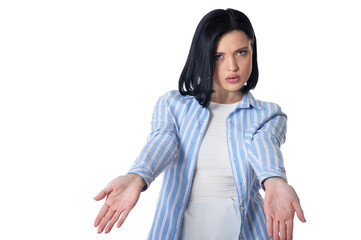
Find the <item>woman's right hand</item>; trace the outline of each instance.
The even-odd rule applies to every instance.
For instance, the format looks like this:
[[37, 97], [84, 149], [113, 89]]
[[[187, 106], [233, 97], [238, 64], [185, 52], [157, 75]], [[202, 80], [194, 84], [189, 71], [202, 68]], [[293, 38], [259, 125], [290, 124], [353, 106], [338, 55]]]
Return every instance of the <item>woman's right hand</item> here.
[[146, 184], [143, 178], [136, 174], [131, 173], [124, 176], [120, 176], [111, 181], [94, 199], [97, 201], [101, 200], [106, 197], [107, 197], [104, 204], [95, 220], [94, 226], [98, 228], [98, 233], [102, 233], [105, 228], [105, 233], [109, 233], [113, 226], [118, 221], [117, 225], [118, 229], [123, 223], [126, 218], [139, 199], [140, 194], [145, 184]]

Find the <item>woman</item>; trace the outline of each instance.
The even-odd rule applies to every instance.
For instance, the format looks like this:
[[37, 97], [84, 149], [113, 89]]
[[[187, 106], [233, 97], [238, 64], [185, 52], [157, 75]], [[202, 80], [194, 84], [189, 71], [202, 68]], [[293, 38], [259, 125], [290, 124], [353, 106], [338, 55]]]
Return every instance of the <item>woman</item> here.
[[[256, 86], [258, 79], [257, 52], [256, 38], [250, 20], [242, 13], [232, 9], [223, 10], [217, 9], [204, 16], [197, 28], [193, 39], [188, 58], [179, 80], [179, 91], [171, 91], [159, 98], [153, 114], [152, 129], [145, 146], [127, 175], [116, 178], [96, 196], [95, 200], [107, 198], [95, 221], [98, 232], [109, 232], [115, 223], [120, 227], [139, 198], [141, 191], [146, 190], [155, 178], [164, 171], [163, 184], [154, 220], [148, 239], [269, 239], [292, 239], [294, 211], [301, 221], [305, 220], [296, 192], [287, 183], [280, 146], [285, 141], [286, 127], [286, 116], [277, 104], [255, 100], [249, 91]], [[265, 204], [259, 193], [260, 188], [265, 189]]]

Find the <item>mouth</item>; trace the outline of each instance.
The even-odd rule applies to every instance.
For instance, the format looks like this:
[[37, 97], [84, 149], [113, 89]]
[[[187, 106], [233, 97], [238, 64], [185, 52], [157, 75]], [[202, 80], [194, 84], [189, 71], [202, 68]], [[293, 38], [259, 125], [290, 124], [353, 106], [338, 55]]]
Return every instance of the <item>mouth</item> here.
[[240, 80], [240, 76], [236, 74], [232, 74], [234, 75], [229, 75], [226, 79], [227, 82], [232, 83], [236, 83]]

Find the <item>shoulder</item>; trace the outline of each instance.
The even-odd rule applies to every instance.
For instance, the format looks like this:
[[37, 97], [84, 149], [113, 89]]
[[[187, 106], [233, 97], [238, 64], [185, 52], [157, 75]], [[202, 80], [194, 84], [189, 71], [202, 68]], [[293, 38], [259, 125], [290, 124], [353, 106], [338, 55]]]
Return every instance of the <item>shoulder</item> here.
[[196, 101], [194, 97], [192, 96], [187, 95], [185, 96], [181, 95], [179, 91], [177, 90], [171, 90], [169, 91], [168, 91], [161, 96], [160, 95], [159, 101], [163, 101], [169, 105], [172, 105], [176, 103], [185, 103], [189, 102]]
[[258, 129], [266, 123], [284, 126], [286, 125], [287, 117], [287, 115], [282, 111], [281, 106], [276, 103], [268, 101], [257, 100], [251, 94], [247, 97], [249, 97], [249, 101], [251, 106], [254, 106], [249, 110], [251, 111], [250, 115], [255, 116], [250, 118], [253, 119], [252, 127], [256, 130]]
[[277, 114], [282, 113], [282, 111], [281, 106], [274, 102], [259, 100], [253, 97], [254, 96], [250, 93], [248, 93], [248, 95], [249, 101], [252, 106], [259, 111], [271, 112]]
[[253, 98], [254, 99], [249, 101], [251, 102], [253, 101], [254, 107], [250, 109], [250, 126], [248, 129], [251, 133], [255, 134], [257, 132], [270, 132], [275, 135], [279, 137], [279, 142], [284, 142], [287, 126], [287, 115], [282, 111], [281, 107], [277, 103], [266, 101], [257, 100]]

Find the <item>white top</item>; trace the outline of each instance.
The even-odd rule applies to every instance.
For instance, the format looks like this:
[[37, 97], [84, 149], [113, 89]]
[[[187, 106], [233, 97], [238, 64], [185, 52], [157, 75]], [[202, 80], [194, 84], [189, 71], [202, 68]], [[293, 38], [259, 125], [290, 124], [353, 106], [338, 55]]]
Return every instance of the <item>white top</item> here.
[[190, 196], [190, 200], [202, 200], [207, 199], [235, 197], [237, 195], [228, 152], [226, 134], [226, 121], [228, 116], [234, 109], [237, 103], [229, 104], [223, 104], [210, 102], [209, 108], [210, 116], [206, 131], [201, 144], [195, 168], [192, 187]]

